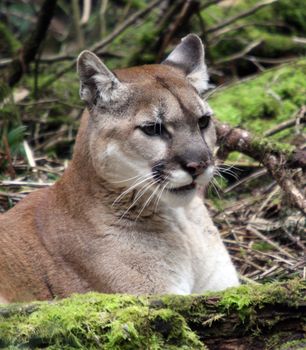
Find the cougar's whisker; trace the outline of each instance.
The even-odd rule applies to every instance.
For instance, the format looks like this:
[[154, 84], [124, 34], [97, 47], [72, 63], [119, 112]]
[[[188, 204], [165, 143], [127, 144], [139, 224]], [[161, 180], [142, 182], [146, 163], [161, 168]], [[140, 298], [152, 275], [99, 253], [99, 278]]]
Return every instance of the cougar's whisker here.
[[[155, 184], [155, 182], [150, 181], [149, 183], [144, 185], [139, 191], [136, 196], [137, 196], [133, 201], [131, 205], [127, 208], [120, 218], [119, 221], [120, 223], [120, 221], [130, 210], [138, 201], [147, 191], [147, 190]], [[139, 196], [139, 192], [142, 191], [142, 192]]]
[[144, 176], [150, 175], [151, 173], [151, 172], [149, 173], [144, 175], [140, 174], [133, 177], [124, 179], [125, 180], [115, 181], [108, 181], [113, 184], [119, 183], [121, 183], [131, 180], [141, 178]]
[[151, 200], [154, 196], [156, 192], [159, 188], [159, 186], [157, 186], [157, 187], [152, 193], [147, 200], [143, 206], [141, 210], [138, 214], [136, 218], [136, 222], [137, 220], [140, 216], [141, 214], [144, 210], [147, 205], [149, 205], [149, 204]]
[[216, 184], [214, 177], [211, 182], [210, 183], [210, 184], [216, 193], [219, 199], [221, 199], [221, 197], [217, 187], [218, 186], [217, 183]]
[[135, 183], [135, 184], [131, 186], [126, 190], [119, 195], [114, 201], [112, 204], [113, 207], [118, 201], [135, 188], [145, 182], [149, 180], [153, 179], [153, 174], [152, 172], [149, 176], [145, 176], [144, 178], [139, 179], [140, 181]]
[[167, 182], [167, 178], [168, 180], [169, 176], [167, 176], [164, 181], [165, 183], [161, 190], [159, 196], [158, 194], [157, 199], [155, 207], [154, 212], [156, 212], [158, 205], [162, 196], [163, 192], [165, 189], [168, 183]]

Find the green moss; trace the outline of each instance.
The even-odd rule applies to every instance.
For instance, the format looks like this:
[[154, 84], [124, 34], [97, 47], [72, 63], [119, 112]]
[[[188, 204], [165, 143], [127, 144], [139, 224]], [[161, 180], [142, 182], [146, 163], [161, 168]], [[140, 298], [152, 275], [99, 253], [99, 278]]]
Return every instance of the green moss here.
[[[293, 113], [297, 112], [306, 102], [306, 60], [302, 59], [291, 64], [267, 71], [254, 78], [238, 84], [234, 84], [218, 92], [211, 97], [209, 101], [216, 114], [217, 118], [234, 126], [240, 126], [261, 135], [266, 131], [276, 125], [291, 118]], [[275, 139], [283, 139], [284, 133], [278, 133]], [[289, 135], [285, 134], [286, 138]]]
[[188, 327], [183, 317], [174, 311], [166, 309], [149, 311], [149, 304], [146, 298], [138, 298], [130, 296], [100, 295], [95, 293], [90, 293], [86, 295], [75, 295], [68, 299], [59, 301], [54, 304], [41, 304], [39, 310], [33, 312], [30, 316], [14, 315], [8, 319], [0, 318], [0, 338], [4, 345], [13, 344], [11, 345], [24, 344], [29, 347], [41, 347], [46, 343], [58, 349], [62, 349], [67, 345], [72, 348], [93, 349], [100, 349], [103, 343], [103, 349], [115, 350], [120, 349], [128, 349], [132, 350], [148, 348], [157, 349], [175, 349], [176, 343], [182, 349], [199, 349], [203, 348], [197, 337]]
[[306, 348], [306, 338], [303, 339], [290, 341], [280, 346], [279, 350], [305, 350]]
[[253, 244], [252, 245], [252, 249], [265, 252], [265, 251], [269, 251], [275, 249], [272, 245], [266, 242], [262, 241], [260, 242], [256, 242]]
[[[228, 312], [233, 310], [237, 311], [240, 318], [243, 322], [247, 323], [247, 327], [253, 327], [257, 328], [259, 319], [255, 316], [259, 309], [263, 308], [265, 304], [277, 304], [285, 301], [290, 305], [294, 305], [296, 301], [296, 298], [301, 297], [303, 294], [306, 301], [305, 294], [306, 287], [303, 287], [303, 291], [299, 290], [298, 286], [299, 284], [298, 280], [292, 280], [288, 291], [284, 290], [282, 284], [273, 284], [273, 288], [268, 284], [258, 285], [255, 287], [251, 285], [244, 285], [239, 288], [229, 288], [223, 293], [220, 302], [221, 311]], [[273, 321], [268, 321], [270, 322], [269, 326], [272, 326], [279, 321], [276, 317]]]
[[238, 288], [231, 288], [223, 292], [200, 295], [178, 296], [172, 295], [160, 297], [156, 296], [149, 297], [145, 296], [139, 297], [124, 295], [107, 295], [95, 293], [90, 293], [83, 295], [74, 295], [70, 298], [49, 303], [43, 302], [27, 305], [17, 304], [4, 308], [0, 306], [0, 348], [12, 349], [16, 348], [33, 349], [45, 348], [50, 349], [90, 349], [122, 350], [152, 349], [157, 350], [198, 349], [206, 349], [205, 345], [193, 329], [199, 330], [207, 337], [222, 326], [222, 322], [226, 323], [226, 317], [237, 317], [236, 326], [241, 328], [244, 334], [248, 332], [255, 337], [259, 334], [262, 327], [272, 327], [281, 319], [277, 317], [263, 322], [257, 314], [266, 306], [271, 307], [280, 304], [294, 307], [306, 300], [305, 295], [305, 284], [297, 280], [292, 280], [285, 284], [277, 283], [262, 285], [245, 285]]

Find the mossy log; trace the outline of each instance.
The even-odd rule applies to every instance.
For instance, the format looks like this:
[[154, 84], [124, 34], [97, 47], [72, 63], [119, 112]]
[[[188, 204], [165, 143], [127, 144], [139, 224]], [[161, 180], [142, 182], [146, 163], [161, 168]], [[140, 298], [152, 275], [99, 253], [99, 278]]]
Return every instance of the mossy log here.
[[306, 286], [305, 281], [292, 280], [284, 283], [274, 283], [263, 285], [252, 284], [226, 290], [222, 292], [185, 296], [144, 296], [110, 295], [94, 293], [73, 296], [67, 299], [48, 302], [36, 302], [28, 304], [13, 304], [0, 306], [0, 348], [11, 349], [127, 349], [135, 350], [140, 349], [187, 349], [306, 349]]

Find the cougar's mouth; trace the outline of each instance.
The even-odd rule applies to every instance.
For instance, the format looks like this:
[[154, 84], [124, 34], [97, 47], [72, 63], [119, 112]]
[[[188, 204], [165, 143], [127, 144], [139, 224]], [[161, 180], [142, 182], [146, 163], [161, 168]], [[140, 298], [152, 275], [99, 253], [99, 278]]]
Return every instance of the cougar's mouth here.
[[179, 194], [190, 191], [195, 189], [196, 185], [196, 184], [197, 183], [194, 182], [190, 183], [190, 184], [179, 187], [172, 188], [168, 188], [168, 192], [169, 191], [173, 193]]

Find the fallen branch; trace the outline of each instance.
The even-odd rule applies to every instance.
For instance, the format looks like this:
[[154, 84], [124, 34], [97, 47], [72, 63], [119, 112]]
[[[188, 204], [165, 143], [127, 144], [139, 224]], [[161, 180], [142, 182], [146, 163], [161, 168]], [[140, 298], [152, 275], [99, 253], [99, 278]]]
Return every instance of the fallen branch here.
[[97, 349], [164, 349], [217, 350], [233, 349], [248, 350], [269, 349], [272, 343], [275, 349], [288, 342], [288, 347], [292, 340], [300, 340], [301, 349], [305, 343], [305, 314], [306, 310], [305, 293], [306, 289], [304, 281], [292, 280], [286, 283], [275, 283], [263, 285], [252, 284], [204, 295], [173, 296], [134, 296], [91, 293], [82, 295], [75, 295], [67, 299], [50, 302], [6, 305], [0, 307], [0, 348], [49, 348], [64, 349], [68, 348]]
[[222, 158], [230, 152], [233, 151], [238, 151], [262, 163], [277, 182], [278, 184], [287, 195], [293, 205], [306, 215], [306, 200], [289, 175], [289, 168], [306, 168], [306, 150], [295, 150], [289, 146], [280, 145], [279, 143], [263, 138], [252, 136], [248, 131], [238, 128], [233, 128], [229, 125], [218, 122], [216, 122], [217, 134], [220, 146], [218, 153]]

